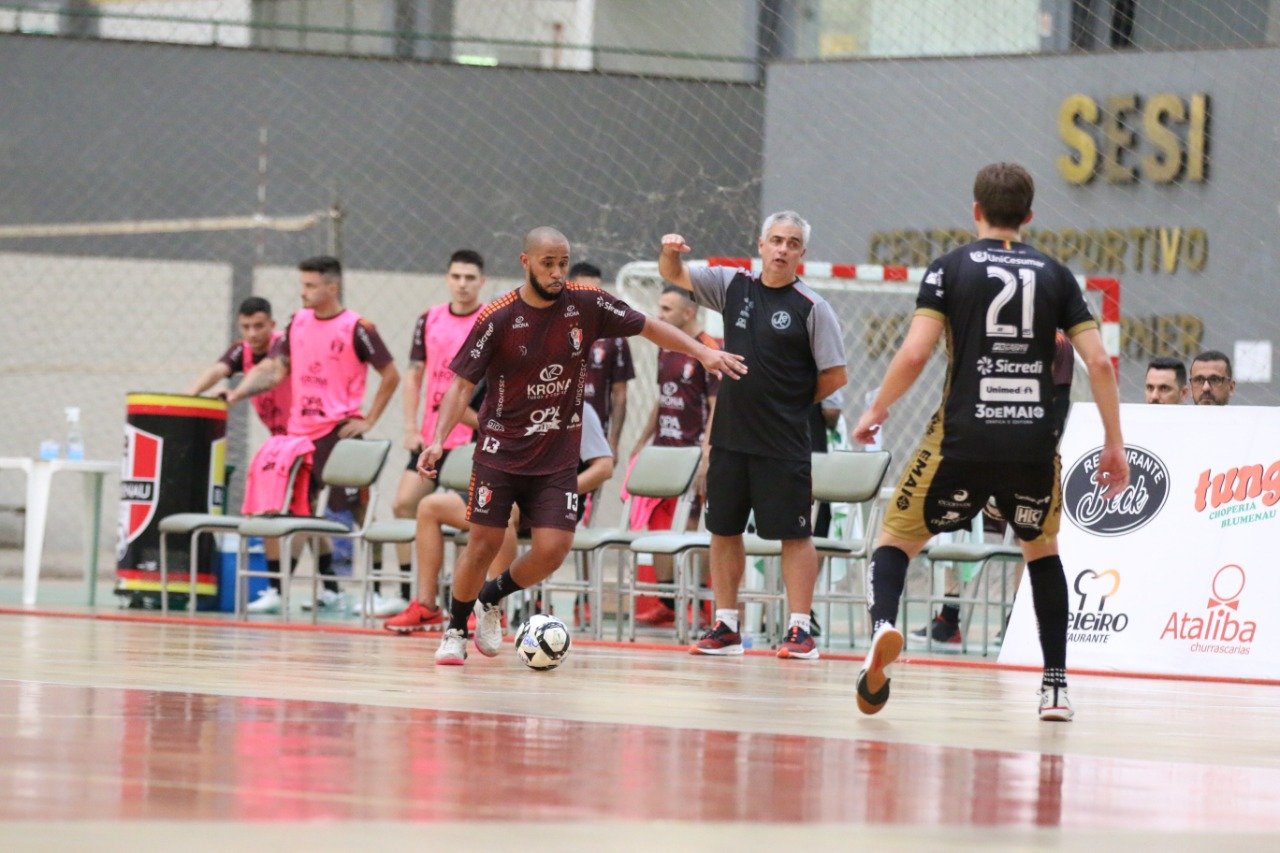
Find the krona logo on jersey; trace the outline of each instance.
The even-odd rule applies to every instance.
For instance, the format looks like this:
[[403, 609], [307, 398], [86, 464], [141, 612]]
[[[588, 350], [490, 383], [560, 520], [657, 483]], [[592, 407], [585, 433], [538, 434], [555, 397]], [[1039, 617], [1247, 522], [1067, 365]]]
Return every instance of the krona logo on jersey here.
[[1276, 519], [1277, 511], [1275, 506], [1280, 500], [1280, 458], [1264, 469], [1262, 463], [1229, 468], [1216, 474], [1210, 469], [1205, 469], [1199, 475], [1195, 492], [1195, 511], [1218, 523], [1221, 529]]
[[158, 503], [160, 488], [160, 478], [164, 438], [126, 424], [124, 451], [120, 486], [121, 496], [118, 552], [123, 555], [125, 548], [145, 530], [155, 513]]
[[1099, 536], [1121, 536], [1132, 532], [1146, 525], [1160, 512], [1169, 497], [1170, 483], [1167, 467], [1155, 454], [1137, 446], [1125, 445], [1125, 452], [1130, 468], [1131, 481], [1128, 487], [1120, 494], [1108, 500], [1102, 497], [1103, 487], [1093, 481], [1102, 449], [1098, 447], [1086, 453], [1075, 462], [1063, 479], [1063, 507], [1069, 519], [1078, 527]]
[[1163, 641], [1192, 641], [1189, 650], [1194, 653], [1248, 655], [1257, 630], [1257, 622], [1245, 618], [1240, 611], [1241, 597], [1247, 577], [1243, 568], [1236, 564], [1227, 564], [1217, 570], [1210, 581], [1210, 593], [1203, 611], [1175, 610], [1169, 614], [1159, 638]]

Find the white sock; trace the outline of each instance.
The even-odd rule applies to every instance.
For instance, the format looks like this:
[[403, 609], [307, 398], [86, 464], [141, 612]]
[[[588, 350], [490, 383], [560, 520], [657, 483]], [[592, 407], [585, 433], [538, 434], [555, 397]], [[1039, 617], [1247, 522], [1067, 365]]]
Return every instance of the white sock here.
[[790, 613], [788, 628], [797, 626], [807, 633], [811, 632], [811, 618], [809, 614], [801, 613]]
[[715, 616], [717, 620], [722, 622], [733, 632], [739, 632], [738, 612], [736, 608], [730, 609], [716, 609]]

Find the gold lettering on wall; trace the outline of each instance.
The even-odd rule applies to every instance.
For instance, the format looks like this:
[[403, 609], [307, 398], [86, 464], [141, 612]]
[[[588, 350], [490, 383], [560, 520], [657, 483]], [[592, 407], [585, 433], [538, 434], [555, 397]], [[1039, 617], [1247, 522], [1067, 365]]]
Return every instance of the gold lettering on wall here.
[[1103, 106], [1089, 95], [1078, 93], [1066, 97], [1059, 106], [1058, 121], [1059, 136], [1071, 153], [1057, 157], [1058, 171], [1069, 184], [1086, 185], [1099, 175], [1109, 184], [1127, 184], [1142, 180], [1164, 185], [1178, 181], [1203, 182], [1208, 178], [1209, 162], [1210, 100], [1206, 93], [1195, 93], [1186, 98], [1173, 93], [1157, 93], [1144, 101], [1138, 94], [1110, 95], [1103, 99]]
[[[1205, 271], [1209, 257], [1209, 242], [1206, 230], [1198, 227], [1168, 226], [1086, 228], [1026, 229], [1022, 232], [1025, 242], [1070, 267], [1090, 275], [1121, 275], [1131, 272], [1145, 272], [1172, 275], [1184, 270], [1197, 273]], [[940, 256], [972, 241], [975, 236], [961, 229], [898, 229], [871, 233], [868, 247], [868, 263], [892, 266], [924, 267]]]
[[1081, 125], [1091, 126], [1097, 123], [1099, 116], [1098, 104], [1091, 98], [1082, 94], [1074, 94], [1064, 100], [1059, 111], [1059, 135], [1072, 151], [1072, 155], [1061, 155], [1057, 160], [1059, 171], [1069, 184], [1083, 185], [1092, 181], [1097, 171], [1098, 151], [1092, 134]]
[[1126, 357], [1138, 360], [1163, 356], [1179, 358], [1186, 361], [1202, 350], [1204, 327], [1203, 320], [1196, 315], [1186, 314], [1170, 314], [1172, 315], [1121, 316], [1121, 350]]

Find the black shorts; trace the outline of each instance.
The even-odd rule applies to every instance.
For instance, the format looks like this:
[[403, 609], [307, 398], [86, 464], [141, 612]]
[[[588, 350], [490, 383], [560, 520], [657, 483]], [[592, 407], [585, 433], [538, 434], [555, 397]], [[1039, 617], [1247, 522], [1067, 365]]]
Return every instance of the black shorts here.
[[572, 468], [546, 475], [516, 475], [486, 466], [477, 460], [473, 465], [467, 501], [467, 520], [473, 524], [504, 528], [509, 524], [512, 505], [519, 507], [523, 523], [532, 528], [552, 528], [571, 532], [576, 528], [581, 500], [577, 492], [577, 470]]
[[[313, 441], [314, 449], [312, 472], [309, 488], [309, 501], [314, 507], [319, 494], [323, 488], [323, 471], [330, 455], [340, 439], [339, 432], [342, 425], [340, 424], [329, 433]], [[359, 505], [359, 489], [331, 488], [328, 509], [336, 511], [353, 510]]]
[[715, 535], [734, 536], [745, 532], [749, 514], [754, 510], [757, 535], [764, 539], [777, 540], [803, 539], [811, 537], [812, 480], [810, 460], [787, 460], [742, 453], [712, 447], [707, 478], [706, 529]]
[[1057, 454], [1043, 464], [960, 461], [940, 455], [936, 441], [926, 438], [904, 470], [887, 510], [882, 526], [886, 532], [909, 541], [923, 541], [938, 533], [967, 529], [972, 519], [985, 508], [989, 498], [993, 498], [1000, 513], [1012, 526], [1018, 539], [1025, 541], [1052, 541], [1058, 533], [1061, 512], [1060, 464]]

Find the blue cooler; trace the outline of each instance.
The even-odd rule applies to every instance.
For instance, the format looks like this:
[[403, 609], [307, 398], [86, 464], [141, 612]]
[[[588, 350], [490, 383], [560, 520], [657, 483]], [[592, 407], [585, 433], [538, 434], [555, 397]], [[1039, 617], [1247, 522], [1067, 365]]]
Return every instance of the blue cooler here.
[[[235, 612], [235, 578], [236, 556], [239, 538], [236, 534], [219, 535], [219, 564], [217, 610], [223, 612]], [[265, 553], [262, 540], [256, 536], [249, 540], [248, 557], [250, 569], [254, 571], [265, 571], [267, 567]], [[264, 577], [250, 577], [247, 584], [248, 588], [247, 602], [253, 602], [258, 594], [268, 586], [268, 579]]]

